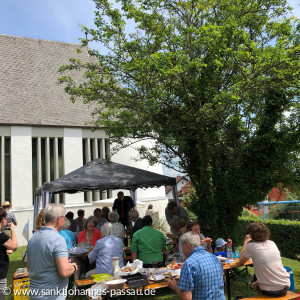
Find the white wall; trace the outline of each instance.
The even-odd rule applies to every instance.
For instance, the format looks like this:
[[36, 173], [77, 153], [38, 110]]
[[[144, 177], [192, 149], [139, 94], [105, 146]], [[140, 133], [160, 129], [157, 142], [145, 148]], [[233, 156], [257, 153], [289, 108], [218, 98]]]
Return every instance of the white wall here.
[[[138, 142], [132, 146], [126, 148], [121, 150], [116, 154], [112, 156], [111, 160], [114, 162], [134, 167], [138, 168], [163, 175], [162, 165], [158, 164], [154, 166], [149, 166], [149, 165], [147, 160], [141, 160], [135, 161], [134, 158], [138, 157], [138, 153], [135, 148], [142, 144], [146, 146], [151, 145], [151, 141], [144, 141], [142, 142]], [[165, 187], [163, 186], [159, 188], [137, 189], [137, 199], [140, 200], [150, 198], [165, 197]], [[117, 191], [113, 191], [113, 197], [117, 197]], [[130, 195], [129, 191], [124, 191], [124, 195]]]
[[[31, 206], [30, 208], [24, 209], [12, 209], [11, 211], [16, 217], [18, 224], [15, 228], [19, 246], [27, 245], [27, 240], [23, 237], [22, 232], [24, 227], [27, 222], [28, 221], [29, 221], [30, 237], [32, 236], [33, 222], [33, 207]], [[87, 203], [83, 203], [85, 204], [77, 205], [65, 205], [66, 211], [66, 212], [71, 211], [74, 213], [74, 218], [78, 217], [77, 216], [77, 209], [81, 209], [85, 210], [85, 217], [89, 217], [89, 216], [93, 215], [93, 212], [96, 207], [91, 204]]]
[[[70, 173], [83, 165], [82, 139], [82, 130], [80, 129], [68, 128], [64, 128], [63, 159], [64, 157], [64, 174]], [[76, 204], [80, 204], [84, 202], [83, 193], [78, 193], [74, 194], [64, 194], [65, 200], [65, 205], [71, 204], [75, 205]]]
[[12, 126], [11, 129], [11, 201], [13, 207], [24, 208], [32, 206], [32, 157], [31, 134], [31, 127], [17, 126]]
[[[11, 126], [11, 181], [12, 211], [16, 216], [18, 223], [16, 230], [17, 237], [20, 246], [28, 244], [22, 234], [22, 230], [29, 219], [30, 224], [30, 232], [33, 227], [32, 182], [32, 132], [39, 130], [43, 131], [43, 128], [35, 128], [20, 126]], [[83, 130], [75, 128], [64, 128], [63, 131], [64, 142], [63, 146], [64, 168], [64, 174], [68, 173], [82, 166], [83, 162], [82, 143]], [[160, 216], [163, 217], [165, 208], [168, 202], [165, 192], [165, 186], [159, 188], [137, 189], [137, 199], [145, 202], [145, 208], [138, 208], [141, 217], [145, 216], [145, 211], [151, 202], [155, 211], [158, 211]], [[136, 161], [132, 158], [137, 156], [137, 152], [134, 148], [136, 146], [124, 149], [112, 158], [112, 161], [139, 168], [160, 174], [163, 174], [162, 165], [150, 166], [146, 160], [140, 161]], [[81, 208], [85, 210], [87, 217], [92, 214], [95, 207], [89, 203], [84, 203], [83, 193], [65, 194], [65, 208], [74, 212], [75, 218], [77, 215], [77, 210]], [[62, 128], [58, 128], [59, 132], [60, 137], [62, 133]], [[117, 189], [113, 194], [114, 199], [118, 191]], [[54, 132], [50, 135], [55, 135], [56, 129], [52, 129]], [[129, 195], [129, 191], [124, 191], [125, 195]], [[102, 130], [100, 133], [104, 135]]]

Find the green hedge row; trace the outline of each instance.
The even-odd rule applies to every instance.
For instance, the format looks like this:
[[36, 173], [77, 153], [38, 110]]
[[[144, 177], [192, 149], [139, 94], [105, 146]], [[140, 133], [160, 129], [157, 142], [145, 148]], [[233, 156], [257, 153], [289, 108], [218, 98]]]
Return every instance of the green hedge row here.
[[[282, 220], [273, 220], [267, 219], [265, 220], [261, 220], [269, 229], [271, 233], [271, 240], [275, 242], [277, 246], [281, 253], [281, 256], [293, 259], [296, 259], [296, 255], [300, 255], [300, 221]], [[248, 223], [254, 222], [259, 220], [257, 218], [249, 217], [240, 217], [233, 231], [232, 238], [233, 242], [233, 246], [239, 245], [243, 245], [245, 234], [246, 236], [246, 227]]]

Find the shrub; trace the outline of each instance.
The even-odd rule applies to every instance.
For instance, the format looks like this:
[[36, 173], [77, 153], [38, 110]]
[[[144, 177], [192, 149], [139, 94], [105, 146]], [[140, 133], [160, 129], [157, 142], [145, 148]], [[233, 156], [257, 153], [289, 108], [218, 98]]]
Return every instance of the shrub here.
[[[271, 235], [271, 240], [275, 242], [277, 246], [280, 251], [282, 256], [293, 259], [297, 259], [297, 255], [299, 255], [300, 243], [300, 239], [298, 238], [300, 235], [300, 221], [284, 220], [268, 220], [260, 220], [270, 229]], [[249, 223], [258, 221], [257, 216], [256, 218], [250, 217], [240, 217], [232, 237], [233, 245], [242, 245], [246, 234], [246, 227]]]
[[153, 228], [157, 229], [157, 230], [161, 231], [165, 234], [169, 232], [169, 226], [165, 219], [163, 218], [153, 218]]

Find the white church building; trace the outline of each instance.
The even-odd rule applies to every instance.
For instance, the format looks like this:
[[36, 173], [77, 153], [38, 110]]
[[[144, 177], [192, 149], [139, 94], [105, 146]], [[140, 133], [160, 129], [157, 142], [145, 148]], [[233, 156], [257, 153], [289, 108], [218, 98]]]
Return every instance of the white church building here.
[[[76, 50], [81, 45], [60, 42], [50, 41], [6, 35], [0, 35], [0, 133], [0, 196], [1, 204], [5, 201], [9, 201], [12, 205], [11, 209], [17, 218], [18, 224], [16, 229], [19, 245], [25, 245], [26, 241], [22, 234], [22, 229], [28, 220], [32, 229], [33, 211], [33, 190], [46, 182], [51, 181], [78, 168], [95, 158], [106, 158], [110, 156], [110, 145], [109, 140], [103, 128], [92, 131], [92, 107], [81, 102], [72, 103], [69, 99], [69, 95], [64, 92], [62, 85], [58, 85], [59, 67], [68, 63], [70, 57], [77, 57], [83, 60], [91, 60], [86, 50], [79, 55]], [[68, 211], [74, 211], [75, 217], [78, 209], [84, 209], [86, 217], [93, 213], [95, 201], [110, 198], [115, 198], [118, 191], [111, 191], [101, 192], [96, 191], [74, 194], [63, 194], [55, 195], [55, 202], [63, 204]], [[164, 216], [164, 211], [168, 202], [164, 187], [159, 188], [141, 189], [137, 190], [137, 199], [146, 205], [142, 208], [137, 209], [143, 217], [149, 203], [153, 204], [154, 211], [159, 211], [159, 216]], [[137, 153], [132, 148], [122, 150], [110, 159], [115, 162], [162, 174], [162, 165], [150, 166], [145, 161], [137, 161], [133, 160]], [[129, 191], [124, 192], [129, 195]]]

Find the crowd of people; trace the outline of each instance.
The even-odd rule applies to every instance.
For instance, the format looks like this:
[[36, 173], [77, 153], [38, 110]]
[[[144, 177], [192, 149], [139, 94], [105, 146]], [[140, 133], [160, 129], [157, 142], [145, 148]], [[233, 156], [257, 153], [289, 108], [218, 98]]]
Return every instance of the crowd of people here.
[[[153, 228], [153, 220], [159, 216], [153, 211], [153, 206], [149, 205], [144, 217], [140, 217], [133, 200], [120, 191], [111, 211], [106, 207], [94, 209], [93, 216], [85, 217], [85, 211], [81, 209], [77, 212], [78, 217], [74, 220], [74, 212], [67, 212], [61, 204], [50, 204], [41, 210], [36, 220], [36, 229], [27, 246], [28, 262], [28, 268], [30, 276], [30, 288], [38, 294], [30, 299], [41, 299], [41, 295], [45, 289], [66, 290], [68, 283], [68, 277], [74, 275], [74, 280], [81, 278], [87, 278], [94, 274], [108, 273], [113, 275], [113, 257], [118, 257], [120, 266], [123, 267], [124, 247], [125, 238], [129, 236], [132, 240], [130, 249], [132, 261], [138, 258], [142, 261], [144, 268], [164, 266], [168, 259], [169, 252], [166, 247], [167, 237], [172, 240], [175, 245], [174, 249], [178, 252], [178, 260], [183, 262], [178, 285], [172, 277], [168, 281], [169, 286], [181, 299], [225, 299], [223, 269], [222, 265], [216, 254], [225, 250], [226, 243], [222, 238], [218, 238], [213, 249], [212, 239], [203, 235], [200, 231], [200, 226], [196, 220], [189, 220], [186, 210], [171, 200], [168, 204], [165, 211], [171, 233], [166, 236], [159, 230]], [[243, 265], [248, 259], [252, 257], [256, 280], [253, 284], [253, 288], [263, 294], [277, 296], [284, 295], [290, 287], [289, 275], [282, 266], [280, 253], [275, 243], [270, 240], [270, 233], [267, 227], [261, 222], [256, 222], [248, 225], [244, 244], [237, 267]], [[5, 298], [1, 290], [5, 288], [9, 261], [8, 255], [17, 249], [17, 241], [14, 228], [16, 221], [13, 217], [7, 222], [8, 210], [0, 207], [0, 222], [1, 228], [0, 239], [0, 300]], [[77, 244], [83, 244], [91, 250], [87, 257], [71, 257], [68, 251]], [[47, 295], [47, 299], [65, 299], [65, 295], [60, 293], [51, 296]], [[6, 233], [7, 227], [11, 233]]]

